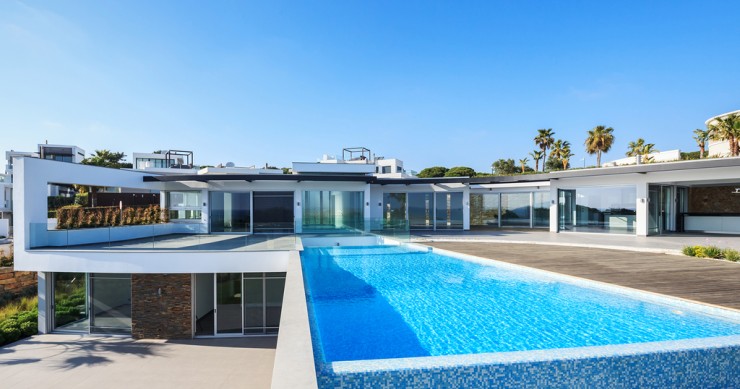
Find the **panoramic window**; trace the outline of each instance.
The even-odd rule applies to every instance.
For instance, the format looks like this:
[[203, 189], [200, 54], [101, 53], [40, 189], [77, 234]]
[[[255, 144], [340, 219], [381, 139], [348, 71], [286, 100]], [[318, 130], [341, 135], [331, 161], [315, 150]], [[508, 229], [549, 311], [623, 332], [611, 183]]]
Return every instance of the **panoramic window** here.
[[201, 195], [200, 191], [173, 191], [167, 193], [167, 207], [169, 210], [170, 220], [199, 220], [201, 217]]
[[471, 228], [493, 228], [498, 227], [499, 217], [499, 193], [476, 193], [470, 194], [470, 220]]
[[303, 219], [302, 224], [304, 232], [332, 230], [341, 231], [361, 230], [364, 229], [364, 192], [336, 191], [304, 191], [303, 196]]
[[210, 192], [210, 219], [211, 232], [250, 232], [250, 193], [218, 192]]
[[501, 206], [501, 227], [530, 227], [530, 213], [531, 209], [530, 200], [530, 192], [525, 193], [502, 193], [500, 202]]
[[626, 233], [634, 233], [636, 218], [636, 188], [632, 186], [616, 186], [612, 187], [587, 187], [571, 189], [559, 189], [558, 194], [558, 200], [559, 230], [564, 231], [593, 232]]

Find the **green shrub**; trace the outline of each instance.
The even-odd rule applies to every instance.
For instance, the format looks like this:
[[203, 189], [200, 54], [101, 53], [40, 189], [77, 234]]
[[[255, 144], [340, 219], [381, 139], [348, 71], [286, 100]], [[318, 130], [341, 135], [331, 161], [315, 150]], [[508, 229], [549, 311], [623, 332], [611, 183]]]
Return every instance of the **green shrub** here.
[[682, 253], [687, 256], [696, 256], [696, 251], [694, 246], [684, 246], [682, 250]]
[[722, 252], [722, 257], [727, 260], [731, 261], [736, 262], [740, 261], [740, 254], [737, 250], [731, 249], [727, 248], [729, 249], [724, 249]]
[[36, 322], [25, 322], [20, 324], [20, 328], [21, 334], [24, 337], [29, 337], [37, 334], [38, 332], [38, 323]]
[[710, 258], [717, 259], [721, 258], [722, 254], [722, 250], [719, 248], [715, 246], [707, 246], [703, 248], [703, 252], [704, 256]]
[[704, 246], [700, 246], [696, 245], [698, 246], [693, 246], [694, 252], [695, 252], [695, 256], [698, 257], [702, 258], [706, 257], [704, 253]]

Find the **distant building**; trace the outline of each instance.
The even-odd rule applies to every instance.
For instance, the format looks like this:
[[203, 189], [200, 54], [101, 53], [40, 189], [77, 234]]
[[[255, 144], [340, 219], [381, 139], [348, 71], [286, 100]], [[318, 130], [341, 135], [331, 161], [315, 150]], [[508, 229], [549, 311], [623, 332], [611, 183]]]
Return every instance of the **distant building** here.
[[[719, 141], [721, 140], [712, 140], [710, 139], [707, 144], [707, 151], [706, 155], [711, 156], [718, 156], [722, 157], [730, 155], [730, 146], [728, 140]], [[740, 110], [737, 110], [712, 117], [706, 120], [705, 124], [708, 128], [712, 125], [716, 124], [717, 119], [724, 118], [730, 115], [735, 114], [740, 114]]]

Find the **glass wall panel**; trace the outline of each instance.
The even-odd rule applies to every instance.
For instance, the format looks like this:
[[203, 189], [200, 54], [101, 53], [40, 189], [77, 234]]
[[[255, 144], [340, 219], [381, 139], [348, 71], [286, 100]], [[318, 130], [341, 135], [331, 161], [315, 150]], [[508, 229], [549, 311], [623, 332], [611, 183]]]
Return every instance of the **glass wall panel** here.
[[304, 191], [303, 196], [303, 219], [302, 224], [304, 232], [331, 231], [341, 231], [364, 230], [364, 192], [336, 191]]
[[409, 225], [411, 229], [433, 229], [433, 222], [434, 202], [433, 193], [408, 193], [408, 213]]
[[472, 193], [470, 196], [470, 210], [471, 228], [474, 229], [493, 228], [498, 227], [499, 205], [499, 193]]
[[435, 194], [436, 200], [436, 216], [435, 225], [436, 229], [463, 229], [463, 216], [462, 203], [463, 193], [459, 192], [441, 192]]
[[550, 192], [534, 192], [533, 195], [534, 199], [533, 204], [533, 227], [549, 227], [550, 213]]
[[285, 276], [283, 273], [283, 276], [274, 278], [267, 277], [265, 280], [265, 325], [267, 333], [276, 333], [280, 324], [280, 321], [285, 284]]
[[254, 225], [253, 230], [255, 233], [264, 232], [273, 232], [292, 233], [294, 230], [294, 192], [253, 192], [253, 221]]
[[559, 199], [560, 229], [585, 232], [634, 233], [636, 220], [636, 188], [632, 186], [617, 186], [615, 187], [587, 187], [563, 190], [559, 190]]
[[242, 333], [242, 277], [241, 273], [218, 273], [216, 276], [216, 296], [217, 318], [217, 334], [238, 333]]
[[167, 207], [169, 210], [169, 215], [171, 220], [186, 220], [201, 219], [201, 192], [197, 191], [175, 191], [167, 193], [166, 202]]
[[64, 331], [74, 331], [89, 332], [88, 308], [86, 277], [85, 273], [53, 273], [53, 279], [54, 329]]
[[650, 186], [648, 193], [648, 234], [653, 235], [661, 233], [659, 224], [661, 207], [660, 200], [660, 187], [656, 186]]
[[[265, 309], [264, 298], [264, 281], [262, 273], [245, 273], [245, 277], [243, 281], [244, 285], [244, 333], [264, 333], [264, 313]], [[258, 278], [248, 278], [256, 275]]]
[[250, 193], [228, 192], [210, 192], [210, 218], [211, 232], [250, 232]]
[[131, 332], [131, 274], [112, 274], [92, 273], [90, 276], [90, 294], [92, 315], [90, 328], [90, 332], [97, 333], [126, 334]]
[[195, 319], [195, 336], [214, 335], [214, 322], [215, 318], [214, 313], [214, 274], [209, 273], [205, 274], [195, 274], [195, 307], [194, 311]]
[[407, 197], [406, 193], [383, 193], [383, 219], [385, 227], [394, 227], [405, 226], [407, 215], [406, 209]]
[[530, 199], [530, 192], [526, 193], [501, 193], [501, 227], [530, 227], [530, 218], [531, 214]]

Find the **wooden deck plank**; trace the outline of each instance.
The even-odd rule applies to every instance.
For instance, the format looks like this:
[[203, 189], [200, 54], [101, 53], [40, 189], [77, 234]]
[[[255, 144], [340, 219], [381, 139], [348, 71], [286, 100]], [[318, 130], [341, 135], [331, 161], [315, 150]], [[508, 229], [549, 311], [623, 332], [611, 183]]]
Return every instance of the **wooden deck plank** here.
[[740, 265], [728, 262], [671, 255], [592, 248], [482, 242], [433, 242], [427, 244], [434, 247], [457, 252], [594, 280], [736, 309], [740, 309]]

